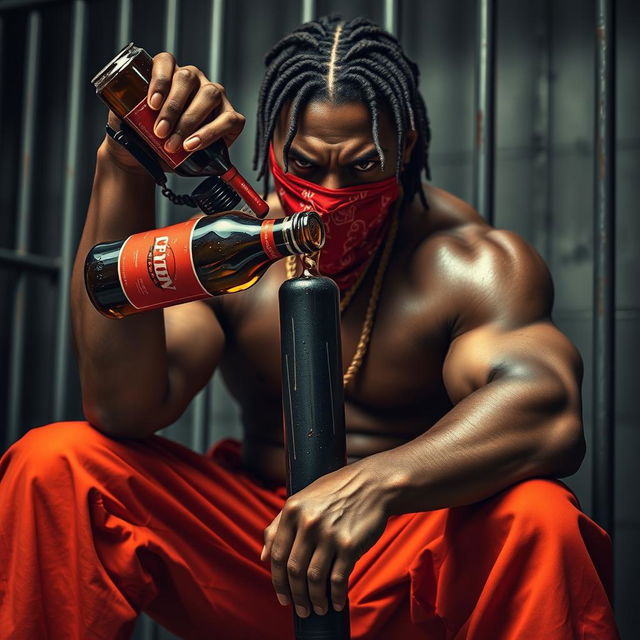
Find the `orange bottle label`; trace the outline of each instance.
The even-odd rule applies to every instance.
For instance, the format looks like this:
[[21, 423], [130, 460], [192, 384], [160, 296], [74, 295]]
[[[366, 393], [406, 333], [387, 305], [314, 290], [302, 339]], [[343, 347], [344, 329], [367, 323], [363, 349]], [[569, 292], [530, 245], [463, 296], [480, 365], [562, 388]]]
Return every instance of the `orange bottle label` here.
[[160, 229], [134, 234], [125, 241], [120, 251], [118, 263], [118, 273], [121, 285], [128, 300], [137, 309], [149, 310], [212, 296], [201, 284], [196, 274], [192, 254], [192, 235], [199, 218]]
[[176, 151], [171, 153], [166, 151], [163, 146], [166, 140], [156, 136], [153, 130], [158, 113], [149, 107], [145, 96], [130, 112], [126, 114], [125, 119], [148, 144], [155, 153], [169, 166], [174, 169], [193, 153], [185, 151], [182, 147]]
[[262, 222], [260, 232], [260, 238], [263, 250], [269, 259], [277, 259], [283, 257], [283, 255], [278, 249], [275, 241], [273, 228], [276, 221], [275, 219], [267, 219]]

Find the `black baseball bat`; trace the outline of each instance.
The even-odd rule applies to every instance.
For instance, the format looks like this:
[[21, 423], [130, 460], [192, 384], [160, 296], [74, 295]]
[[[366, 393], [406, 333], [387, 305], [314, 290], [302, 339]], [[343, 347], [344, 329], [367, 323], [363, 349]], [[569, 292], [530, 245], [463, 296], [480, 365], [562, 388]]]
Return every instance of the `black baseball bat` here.
[[[288, 492], [291, 496], [324, 475], [346, 465], [346, 442], [339, 303], [339, 290], [334, 281], [326, 277], [304, 275], [284, 282], [279, 289], [280, 314], [282, 383]], [[349, 640], [350, 633], [348, 600], [342, 611], [336, 612], [331, 605], [330, 586], [328, 582], [327, 591], [329, 607], [325, 615], [319, 616], [312, 610], [308, 618], [301, 618], [294, 612], [294, 630], [296, 640]]]

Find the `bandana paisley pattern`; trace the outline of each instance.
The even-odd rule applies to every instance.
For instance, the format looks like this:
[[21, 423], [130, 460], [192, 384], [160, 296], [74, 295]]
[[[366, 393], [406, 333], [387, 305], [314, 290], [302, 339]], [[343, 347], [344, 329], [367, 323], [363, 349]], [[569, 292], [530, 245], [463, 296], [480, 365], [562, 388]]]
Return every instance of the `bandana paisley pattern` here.
[[320, 215], [325, 227], [326, 241], [320, 255], [319, 268], [322, 273], [334, 279], [343, 292], [353, 285], [380, 245], [387, 231], [391, 206], [400, 195], [399, 183], [395, 176], [381, 181], [337, 189], [328, 189], [283, 171], [277, 161], [271, 144], [269, 154], [272, 174], [274, 178], [277, 194], [285, 214], [289, 215], [297, 211], [314, 210]]

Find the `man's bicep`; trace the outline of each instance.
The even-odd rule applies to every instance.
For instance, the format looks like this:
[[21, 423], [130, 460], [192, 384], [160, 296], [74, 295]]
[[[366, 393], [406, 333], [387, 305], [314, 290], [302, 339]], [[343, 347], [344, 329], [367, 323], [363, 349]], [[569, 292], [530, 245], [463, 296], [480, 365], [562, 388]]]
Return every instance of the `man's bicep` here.
[[499, 376], [506, 375], [536, 381], [548, 380], [550, 385], [554, 385], [570, 405], [578, 407], [580, 403], [579, 389], [582, 378], [582, 360], [578, 351], [569, 339], [547, 318], [524, 326], [506, 330], [496, 323], [483, 325], [460, 335], [451, 344], [443, 366], [443, 377], [446, 389], [454, 404]]
[[509, 231], [492, 229], [476, 236], [468, 244], [466, 259], [457, 270], [462, 275], [457, 279], [453, 295], [458, 310], [452, 332], [453, 338], [445, 361], [443, 373], [446, 388], [453, 402], [459, 402], [462, 398], [506, 372], [521, 376], [527, 366], [531, 366], [537, 355], [546, 350], [545, 344], [556, 344], [563, 337], [549, 319], [553, 302], [553, 285], [549, 271], [541, 256], [520, 235]]

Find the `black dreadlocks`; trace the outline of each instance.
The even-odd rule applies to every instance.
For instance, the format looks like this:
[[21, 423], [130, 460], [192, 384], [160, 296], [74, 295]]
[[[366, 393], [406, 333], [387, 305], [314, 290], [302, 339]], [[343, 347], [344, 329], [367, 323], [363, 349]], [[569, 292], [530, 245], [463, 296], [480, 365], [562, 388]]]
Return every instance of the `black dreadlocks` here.
[[[385, 162], [378, 139], [378, 107], [382, 104], [390, 108], [395, 121], [398, 153], [395, 173], [402, 181], [405, 200], [409, 202], [417, 191], [423, 204], [427, 206], [421, 180], [422, 169], [430, 179], [428, 152], [431, 135], [425, 103], [418, 89], [419, 71], [417, 65], [406, 56], [396, 38], [368, 19], [359, 17], [345, 23], [338, 15], [331, 15], [302, 25], [277, 43], [265, 56], [266, 71], [259, 94], [258, 117], [253, 169], [259, 169], [258, 179], [263, 178], [265, 198], [269, 189], [268, 148], [281, 108], [291, 100], [289, 127], [284, 147], [285, 170], [288, 170], [288, 152], [297, 130], [300, 109], [312, 100], [328, 100], [339, 104], [356, 101], [366, 103], [371, 116], [373, 138], [382, 166]], [[409, 161], [402, 173], [402, 152], [407, 129], [415, 129], [419, 135]]]

